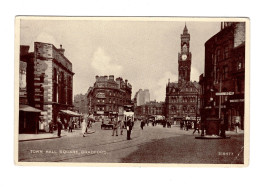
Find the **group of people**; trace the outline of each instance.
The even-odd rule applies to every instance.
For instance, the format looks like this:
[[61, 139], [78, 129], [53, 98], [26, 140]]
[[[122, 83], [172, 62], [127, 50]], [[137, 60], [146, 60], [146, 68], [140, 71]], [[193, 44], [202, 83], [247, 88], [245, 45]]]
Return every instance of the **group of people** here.
[[[163, 125], [164, 129], [166, 126], [167, 128], [171, 128], [171, 124], [167, 119], [165, 120], [159, 120], [161, 121], [155, 120], [151, 120], [152, 127], [153, 126], [157, 126], [155, 125], [159, 124]], [[145, 125], [146, 123], [148, 127], [149, 125], [149, 119], [142, 119], [141, 122], [141, 126], [140, 124], [142, 131], [143, 129], [143, 128]]]
[[[59, 117], [57, 120], [56, 127], [57, 125], [57, 136], [60, 137], [61, 137], [61, 131], [63, 126], [61, 121]], [[55, 125], [55, 124], [52, 119], [49, 124], [49, 132], [52, 133], [53, 133]]]
[[53, 121], [53, 120], [50, 121], [49, 126], [49, 133], [53, 133], [54, 129], [60, 130], [59, 129], [60, 126], [62, 130], [63, 124], [65, 129], [69, 128], [68, 129], [68, 132], [72, 132], [72, 130], [76, 127], [76, 123], [71, 117], [69, 121], [68, 119], [68, 123], [66, 122], [62, 123], [61, 119], [59, 118], [58, 117], [56, 125]]
[[180, 128], [181, 130], [185, 130], [188, 131], [190, 129], [194, 128], [193, 135], [197, 130], [199, 134], [200, 132], [200, 122], [199, 120], [195, 121], [187, 120], [181, 120], [180, 123]]
[[125, 127], [126, 128], [127, 134], [127, 140], [130, 140], [131, 138], [131, 133], [134, 125], [134, 121], [133, 121], [131, 116], [127, 116], [125, 121], [119, 119], [117, 120], [116, 118], [112, 119], [113, 129], [112, 136], [114, 136], [114, 135], [118, 136], [118, 129], [120, 129], [120, 135], [123, 135], [123, 131]]

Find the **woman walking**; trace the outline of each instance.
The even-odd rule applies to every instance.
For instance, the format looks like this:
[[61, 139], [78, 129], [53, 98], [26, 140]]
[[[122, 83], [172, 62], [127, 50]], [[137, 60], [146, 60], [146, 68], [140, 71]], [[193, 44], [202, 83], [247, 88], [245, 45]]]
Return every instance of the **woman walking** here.
[[87, 132], [87, 128], [86, 124], [85, 119], [84, 119], [81, 125], [82, 127], [81, 132], [82, 130], [83, 137], [85, 137], [85, 135]]

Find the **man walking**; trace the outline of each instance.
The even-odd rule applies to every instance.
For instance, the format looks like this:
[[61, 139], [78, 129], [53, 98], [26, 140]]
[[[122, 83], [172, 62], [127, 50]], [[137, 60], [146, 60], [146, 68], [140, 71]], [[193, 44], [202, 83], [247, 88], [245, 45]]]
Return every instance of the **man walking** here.
[[124, 123], [122, 120], [119, 120], [118, 124], [119, 123], [120, 132], [120, 135], [123, 135]]
[[142, 118], [141, 123], [140, 125], [142, 130], [143, 130], [143, 128], [145, 125], [145, 123], [143, 119]]
[[133, 126], [133, 122], [131, 121], [131, 117], [128, 117], [127, 120], [126, 124], [127, 134], [127, 140], [130, 140], [131, 138], [131, 131]]
[[49, 133], [53, 133], [53, 130], [54, 124], [52, 119], [49, 124]]
[[70, 117], [69, 124], [69, 132], [72, 132], [73, 126], [73, 122], [71, 118]]
[[197, 130], [199, 134], [200, 133], [199, 129], [200, 127], [200, 123], [198, 119], [197, 123], [195, 120], [194, 124], [194, 128], [193, 135]]
[[59, 117], [58, 119], [57, 124], [58, 134], [57, 132], [58, 137], [61, 137], [61, 134], [62, 124]]
[[114, 136], [115, 131], [116, 132], [116, 136], [118, 136], [118, 122], [113, 119], [112, 120], [113, 128], [113, 132], [112, 136]]

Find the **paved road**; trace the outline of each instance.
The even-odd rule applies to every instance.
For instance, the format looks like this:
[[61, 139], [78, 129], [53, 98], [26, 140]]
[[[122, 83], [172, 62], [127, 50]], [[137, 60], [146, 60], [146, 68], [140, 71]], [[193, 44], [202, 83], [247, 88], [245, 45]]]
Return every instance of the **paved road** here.
[[93, 134], [88, 134], [86, 138], [82, 136], [80, 130], [76, 130], [68, 136], [49, 140], [39, 140], [23, 142], [19, 142], [19, 161], [24, 162], [30, 161], [37, 162], [96, 162], [116, 163], [120, 162], [127, 163], [200, 163], [220, 164], [243, 163], [243, 134], [236, 135], [232, 135], [231, 139], [215, 140], [202, 140], [194, 139], [195, 135], [192, 135], [192, 130], [188, 131], [181, 130], [177, 127], [169, 128], [164, 128], [160, 126], [151, 127], [153, 126], [144, 127], [144, 131], [140, 129], [139, 123], [136, 123], [132, 132], [132, 140], [126, 140], [126, 129], [122, 136], [112, 136], [112, 130], [100, 130], [100, 123], [96, 123], [93, 127], [96, 132]]

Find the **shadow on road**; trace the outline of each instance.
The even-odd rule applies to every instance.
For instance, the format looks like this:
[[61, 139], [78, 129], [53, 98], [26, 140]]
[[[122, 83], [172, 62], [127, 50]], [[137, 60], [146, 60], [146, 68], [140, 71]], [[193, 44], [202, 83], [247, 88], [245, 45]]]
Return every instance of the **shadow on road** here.
[[230, 138], [232, 139], [212, 140], [199, 140], [192, 136], [182, 135], [184, 136], [175, 137], [160, 139], [155, 139], [148, 143], [140, 145], [137, 150], [121, 160], [124, 163], [167, 163], [200, 164], [243, 164], [244, 158], [244, 142], [243, 135], [235, 135]]

